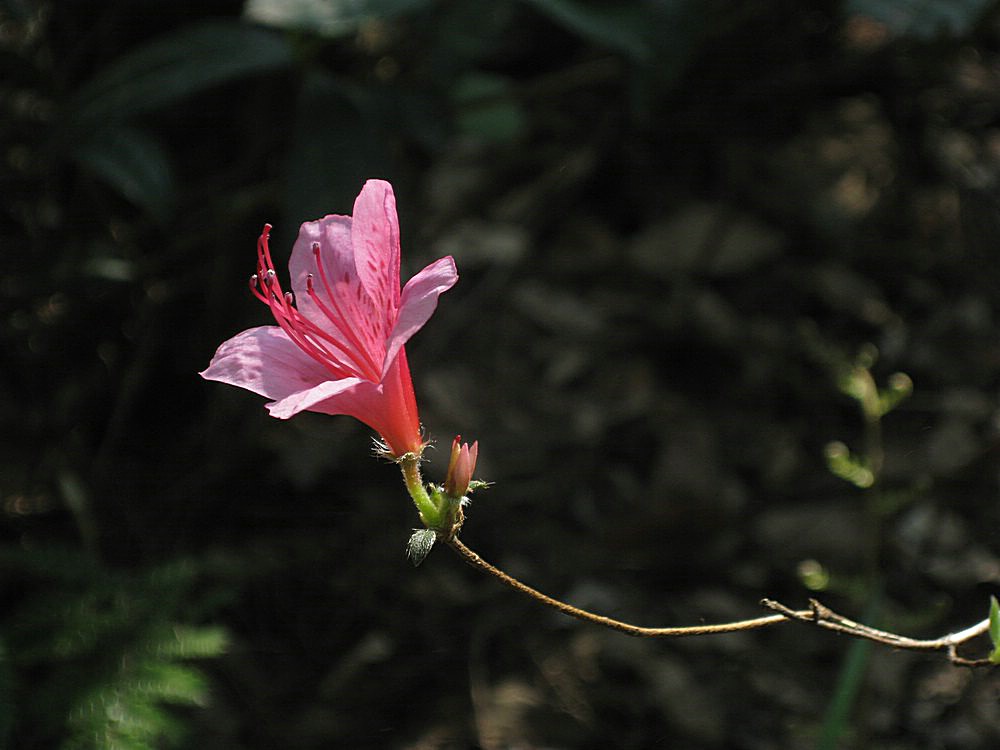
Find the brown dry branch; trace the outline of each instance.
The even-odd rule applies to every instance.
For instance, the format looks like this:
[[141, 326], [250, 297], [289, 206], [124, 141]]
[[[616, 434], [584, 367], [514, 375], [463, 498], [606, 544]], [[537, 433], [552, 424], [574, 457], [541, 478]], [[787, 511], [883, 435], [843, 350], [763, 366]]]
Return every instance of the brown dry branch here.
[[868, 640], [898, 649], [920, 651], [944, 651], [952, 665], [970, 667], [993, 666], [988, 658], [970, 659], [959, 656], [956, 650], [959, 646], [987, 632], [990, 621], [984, 620], [961, 631], [930, 640], [914, 639], [861, 624], [840, 615], [812, 598], [808, 610], [794, 610], [773, 600], [763, 599], [760, 604], [775, 613], [771, 615], [726, 623], [673, 627], [643, 627], [599, 615], [546, 595], [516, 579], [485, 560], [459, 540], [456, 534], [447, 535], [441, 534], [440, 538], [469, 564], [494, 577], [509, 587], [567, 615], [637, 637], [683, 637], [737, 632], [758, 629], [787, 622], [807, 623], [852, 637]]

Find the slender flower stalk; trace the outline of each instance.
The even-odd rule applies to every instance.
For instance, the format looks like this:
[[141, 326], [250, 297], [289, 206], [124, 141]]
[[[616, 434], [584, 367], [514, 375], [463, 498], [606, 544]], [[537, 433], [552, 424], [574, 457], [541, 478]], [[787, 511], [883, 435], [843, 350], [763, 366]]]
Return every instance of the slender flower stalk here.
[[352, 216], [331, 215], [302, 225], [289, 262], [290, 288], [286, 292], [279, 279], [269, 250], [270, 225], [265, 225], [257, 243], [257, 269], [250, 279], [251, 292], [268, 307], [277, 325], [251, 328], [222, 343], [202, 377], [242, 387], [271, 399], [266, 408], [272, 416], [285, 419], [303, 411], [349, 415], [367, 424], [382, 436], [386, 454], [397, 459], [409, 454], [420, 456], [424, 445], [404, 344], [425, 324], [435, 310], [439, 295], [454, 285], [458, 278], [453, 259], [447, 256], [425, 267], [400, 290], [400, 237], [393, 190], [387, 181], [369, 180], [357, 198]]
[[434, 529], [441, 525], [441, 511], [437, 505], [432, 499], [423, 483], [419, 467], [420, 459], [416, 454], [407, 454], [398, 459], [406, 488], [412, 499], [422, 521], [427, 528]]

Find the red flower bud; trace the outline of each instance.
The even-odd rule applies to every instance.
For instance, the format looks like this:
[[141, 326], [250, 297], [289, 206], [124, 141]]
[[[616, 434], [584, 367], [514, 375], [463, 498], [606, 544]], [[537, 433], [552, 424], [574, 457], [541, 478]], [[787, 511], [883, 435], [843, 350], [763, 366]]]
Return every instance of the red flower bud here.
[[444, 485], [444, 490], [449, 496], [459, 498], [465, 496], [468, 491], [478, 456], [478, 441], [473, 442], [471, 447], [466, 443], [461, 443], [461, 435], [454, 438], [447, 473]]

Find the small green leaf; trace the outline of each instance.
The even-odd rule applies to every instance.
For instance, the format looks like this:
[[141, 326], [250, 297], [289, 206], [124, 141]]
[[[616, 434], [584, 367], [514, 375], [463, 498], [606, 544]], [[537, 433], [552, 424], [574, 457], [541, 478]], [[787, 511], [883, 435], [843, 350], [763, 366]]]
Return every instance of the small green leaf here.
[[991, 600], [989, 618], [989, 632], [991, 640], [994, 646], [1000, 647], [1000, 604], [995, 596], [991, 596]]
[[879, 410], [881, 415], [887, 414], [891, 411], [900, 403], [912, 394], [913, 386], [912, 380], [905, 373], [897, 372], [890, 376], [887, 389], [879, 389]]
[[825, 455], [829, 471], [838, 477], [853, 484], [862, 489], [866, 489], [872, 486], [876, 480], [874, 474], [864, 459], [854, 456], [844, 443], [835, 441], [828, 444], [825, 449]]
[[989, 659], [993, 664], [1000, 664], [1000, 604], [995, 596], [991, 596], [990, 600], [989, 623], [989, 635], [994, 648], [992, 653], [990, 654]]
[[819, 562], [813, 559], [808, 559], [799, 563], [798, 568], [798, 574], [801, 581], [806, 587], [812, 591], [825, 591], [829, 586], [831, 578], [829, 571]]
[[407, 556], [411, 561], [415, 567], [419, 566], [430, 552], [436, 539], [436, 532], [427, 528], [414, 531], [407, 544]]

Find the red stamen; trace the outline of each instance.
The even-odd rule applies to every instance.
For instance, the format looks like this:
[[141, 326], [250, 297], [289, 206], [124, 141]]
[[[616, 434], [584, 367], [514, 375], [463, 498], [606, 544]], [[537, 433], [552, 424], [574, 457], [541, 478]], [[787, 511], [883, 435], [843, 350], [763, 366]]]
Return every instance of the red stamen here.
[[[250, 289], [254, 296], [269, 307], [276, 321], [294, 343], [325, 367], [337, 378], [357, 376], [377, 381], [381, 374], [376, 370], [373, 378], [369, 358], [365, 361], [358, 362], [356, 352], [303, 316], [294, 305], [294, 292], [284, 292], [273, 266], [268, 243], [270, 225], [266, 225], [258, 241], [258, 272], [250, 277]], [[337, 323], [311, 290], [311, 279], [308, 283], [311, 298], [318, 303], [326, 316]], [[356, 343], [356, 337], [352, 337], [352, 343]], [[368, 353], [363, 347], [359, 349], [363, 352]], [[344, 331], [339, 324], [338, 329]]]
[[[359, 357], [359, 351], [365, 353], [364, 349], [358, 350], [356, 346], [352, 348], [323, 331], [324, 336], [336, 344], [352, 362], [360, 373], [364, 373], [366, 378], [375, 382], [379, 380], [380, 374], [373, 367], [370, 360], [367, 356]], [[343, 333], [345, 328], [338, 324], [336, 318], [317, 295], [312, 283], [312, 277], [310, 274], [307, 278], [307, 292], [310, 298], [328, 320], [332, 323]], [[349, 336], [354, 344], [354, 337]]]
[[348, 340], [355, 347], [357, 351], [363, 353], [365, 361], [362, 365], [362, 369], [366, 369], [370, 380], [377, 381], [381, 379], [381, 370], [379, 364], [375, 362], [370, 351], [362, 343], [353, 329], [339, 305], [328, 280], [322, 260], [320, 247], [318, 243], [313, 243], [312, 249], [320, 279], [324, 290], [333, 307], [335, 312], [331, 311], [320, 298], [313, 285], [311, 275], [307, 279], [307, 291], [310, 297], [325, 316]]

